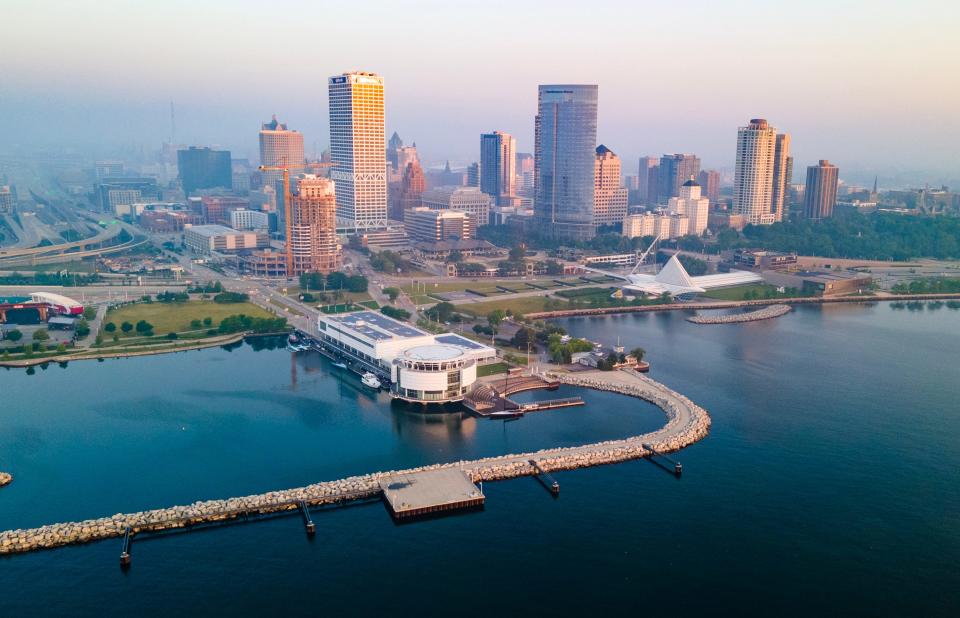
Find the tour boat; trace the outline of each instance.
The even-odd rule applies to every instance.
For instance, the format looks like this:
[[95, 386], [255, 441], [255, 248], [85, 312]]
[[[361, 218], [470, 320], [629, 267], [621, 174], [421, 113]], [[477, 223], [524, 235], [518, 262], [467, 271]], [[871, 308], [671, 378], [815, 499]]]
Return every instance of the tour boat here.
[[371, 372], [365, 372], [361, 378], [361, 381], [364, 385], [374, 389], [379, 389], [381, 386], [381, 382], [375, 374]]

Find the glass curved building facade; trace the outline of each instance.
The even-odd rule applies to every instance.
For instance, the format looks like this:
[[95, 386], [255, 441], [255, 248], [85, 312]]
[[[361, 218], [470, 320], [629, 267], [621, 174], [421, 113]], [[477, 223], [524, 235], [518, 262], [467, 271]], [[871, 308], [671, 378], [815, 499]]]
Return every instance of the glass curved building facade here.
[[538, 92], [538, 111], [535, 122], [535, 210], [541, 234], [563, 239], [589, 239], [595, 232], [593, 221], [594, 199], [594, 173], [597, 127], [598, 85], [540, 85]]

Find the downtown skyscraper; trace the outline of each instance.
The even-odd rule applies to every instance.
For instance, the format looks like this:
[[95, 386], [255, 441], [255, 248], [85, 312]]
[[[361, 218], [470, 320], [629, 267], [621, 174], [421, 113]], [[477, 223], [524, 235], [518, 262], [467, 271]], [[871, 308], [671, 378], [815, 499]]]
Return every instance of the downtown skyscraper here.
[[701, 164], [699, 157], [692, 154], [665, 154], [660, 159], [658, 169], [657, 204], [667, 204], [670, 198], [679, 196], [681, 188], [687, 180], [698, 178]]
[[[287, 168], [291, 177], [304, 171], [305, 161], [303, 135], [297, 131], [289, 130], [286, 124], [280, 123], [274, 114], [270, 122], [262, 124], [259, 134], [259, 148], [261, 165], [268, 167], [274, 167]], [[282, 179], [283, 171], [267, 170], [263, 172], [263, 185], [273, 187], [276, 181]]]
[[595, 164], [595, 190], [594, 225], [599, 226], [612, 225], [621, 226], [628, 209], [628, 189], [622, 186], [622, 168], [620, 158], [612, 151], [604, 145], [596, 147]]
[[498, 131], [486, 134], [481, 134], [481, 153], [479, 165], [479, 186], [482, 191], [490, 196], [498, 206], [511, 206], [516, 193], [516, 140], [509, 134]]
[[786, 198], [789, 190], [789, 183], [792, 176], [792, 159], [790, 155], [790, 134], [777, 134], [775, 146], [771, 211], [774, 215], [774, 221], [779, 222], [783, 221]]
[[820, 160], [816, 166], [807, 167], [806, 184], [804, 194], [804, 214], [806, 218], [817, 221], [832, 217], [836, 201], [838, 186], [838, 168], [827, 160]]
[[595, 152], [597, 127], [598, 89], [597, 85], [540, 85], [538, 91], [538, 111], [535, 121], [535, 215], [540, 235], [562, 239], [590, 239], [595, 233], [593, 221]]
[[328, 81], [331, 158], [334, 165], [330, 175], [336, 184], [337, 216], [343, 225], [359, 229], [385, 227], [387, 222], [387, 184], [383, 78], [373, 73], [365, 72], [352, 72], [330, 77]]
[[773, 197], [774, 175], [777, 140], [777, 131], [764, 119], [752, 119], [749, 124], [738, 128], [733, 207], [735, 214], [743, 215], [747, 224], [768, 225], [776, 222], [776, 214], [773, 210]]

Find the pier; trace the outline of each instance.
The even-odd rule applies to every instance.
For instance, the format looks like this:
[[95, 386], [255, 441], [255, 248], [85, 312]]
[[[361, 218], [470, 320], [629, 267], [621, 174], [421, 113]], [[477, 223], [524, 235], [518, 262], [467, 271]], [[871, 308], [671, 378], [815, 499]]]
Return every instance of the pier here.
[[406, 470], [373, 473], [283, 490], [227, 499], [202, 501], [191, 504], [74, 522], [52, 524], [31, 529], [0, 531], [0, 555], [20, 553], [122, 537], [128, 563], [133, 537], [140, 534], [201, 528], [275, 515], [307, 513], [306, 508], [342, 505], [362, 500], [383, 499], [397, 520], [468, 508], [482, 508], [485, 496], [474, 484], [601, 465], [613, 464], [652, 456], [663, 457], [708, 436], [711, 420], [706, 411], [679, 393], [631, 369], [609, 372], [550, 372], [545, 379], [569, 385], [615, 392], [645, 400], [661, 408], [668, 419], [663, 427], [647, 434], [577, 446], [544, 449], [540, 451], [437, 464]]
[[383, 497], [389, 508], [394, 519], [399, 520], [421, 517], [439, 513], [467, 509], [482, 508], [485, 497], [465, 472], [454, 468], [443, 468], [437, 470], [389, 476], [380, 479], [379, 484]]
[[552, 495], [557, 496], [559, 495], [560, 487], [558, 482], [534, 460], [532, 459], [528, 462], [535, 471], [535, 477]]
[[682, 464], [669, 457], [668, 455], [658, 452], [655, 447], [648, 444], [643, 444], [643, 447], [651, 452], [651, 456], [650, 460], [656, 463], [654, 457], [658, 457], [673, 465], [673, 472], [676, 477], [680, 477], [682, 474]]

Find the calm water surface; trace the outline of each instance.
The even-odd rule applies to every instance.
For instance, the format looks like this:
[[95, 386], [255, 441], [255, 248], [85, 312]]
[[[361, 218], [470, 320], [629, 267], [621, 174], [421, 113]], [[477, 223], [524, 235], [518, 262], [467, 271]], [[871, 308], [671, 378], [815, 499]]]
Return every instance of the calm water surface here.
[[[654, 376], [708, 408], [714, 421], [711, 437], [681, 452], [685, 475], [679, 481], [646, 461], [558, 474], [563, 494], [555, 501], [532, 478], [485, 485], [486, 511], [396, 527], [379, 503], [318, 512], [316, 539], [307, 541], [297, 517], [136, 541], [132, 570], [118, 570], [119, 540], [0, 559], [0, 615], [71, 615], [201, 613], [271, 614], [299, 608], [330, 614], [450, 615], [631, 613], [790, 615], [958, 615], [960, 606], [960, 312], [944, 309], [911, 311], [875, 306], [801, 307], [783, 318], [741, 325], [703, 326], [686, 323], [682, 312], [563, 320], [572, 334], [646, 348]], [[656, 407], [616, 395], [563, 389], [557, 396], [584, 394], [589, 406], [530, 415], [518, 422], [480, 421], [458, 415], [419, 415], [371, 393], [318, 357], [248, 346], [125, 360], [0, 372], [0, 469], [14, 473], [15, 483], [0, 491], [0, 529], [15, 528], [284, 488], [359, 473], [620, 437], [654, 429], [664, 421]]]

